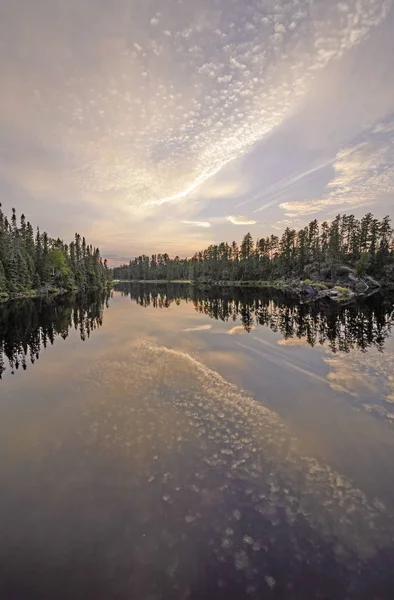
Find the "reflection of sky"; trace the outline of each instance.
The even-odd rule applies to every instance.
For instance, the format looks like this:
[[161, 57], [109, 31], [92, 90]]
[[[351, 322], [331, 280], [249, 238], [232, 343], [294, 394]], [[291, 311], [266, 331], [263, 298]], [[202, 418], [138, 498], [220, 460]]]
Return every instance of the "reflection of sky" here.
[[0, 20], [2, 91], [0, 102], [0, 191], [7, 211], [13, 206], [54, 234], [71, 238], [77, 226], [115, 262], [144, 251], [189, 254], [214, 240], [240, 238], [249, 228], [260, 237], [283, 229], [289, 221], [300, 227], [310, 217], [330, 218], [338, 211], [363, 213], [371, 209], [380, 217], [392, 206], [394, 182], [393, 159], [394, 87], [392, 69], [394, 15], [391, 0], [345, 0], [338, 2], [299, 0], [284, 2], [269, 0], [238, 2], [219, 0], [138, 3], [134, 0], [117, 0], [116, 6], [93, 0], [49, 3], [45, 0], [12, 2], [0, 0]]
[[[7, 370], [1, 384], [0, 427], [0, 524], [4, 554], [0, 569], [1, 579], [17, 588], [27, 584], [43, 598], [83, 597], [70, 592], [76, 585], [85, 597], [127, 597], [156, 598], [158, 577], [162, 598], [176, 597], [183, 581], [199, 591], [213, 572], [214, 580], [235, 581], [241, 586], [233, 596], [202, 593], [183, 597], [259, 599], [265, 596], [261, 591], [298, 580], [302, 569], [307, 600], [322, 596], [320, 570], [336, 590], [354, 576], [358, 590], [374, 582], [390, 559], [380, 554], [390, 550], [393, 534], [390, 522], [394, 492], [394, 441], [392, 427], [367, 411], [355, 411], [345, 387], [345, 378], [338, 375], [343, 389], [334, 389], [327, 375], [339, 369], [328, 360], [343, 360], [325, 347], [283, 344], [280, 333], [258, 325], [247, 334], [238, 318], [224, 322], [196, 312], [193, 302], [172, 303], [170, 308], [142, 307], [116, 291], [103, 317], [103, 326], [82, 344], [77, 330], [41, 352], [40, 361], [12, 377]], [[347, 370], [356, 373], [359, 364], [357, 351], [346, 357]], [[72, 573], [59, 588], [59, 581], [72, 564]], [[104, 581], [111, 581], [111, 589], [102, 588]], [[113, 593], [117, 586], [126, 592]], [[343, 597], [334, 591], [329, 597]]]
[[[120, 354], [126, 362], [132, 355], [130, 344], [145, 342], [178, 350], [195, 358], [239, 388], [246, 390], [281, 417], [297, 436], [306, 453], [317, 457], [357, 481], [359, 485], [370, 491], [375, 485], [383, 496], [391, 494], [390, 478], [380, 476], [381, 464], [391, 473], [394, 467], [394, 439], [389, 417], [393, 405], [387, 401], [393, 389], [392, 372], [393, 354], [390, 349], [382, 354], [372, 349], [364, 354], [354, 351], [346, 355], [333, 353], [326, 347], [311, 348], [304, 340], [283, 340], [280, 333], [259, 325], [247, 334], [239, 320], [224, 322], [196, 312], [192, 303], [180, 302], [179, 307], [174, 303], [168, 308], [143, 307], [115, 292], [109, 308], [104, 314], [103, 326], [85, 343], [81, 343], [78, 332], [72, 331], [65, 341], [59, 339], [54, 346], [42, 351], [39, 361], [25, 372], [18, 371], [13, 377], [7, 369], [1, 384], [2, 398], [15, 418], [23, 420], [26, 425], [18, 439], [29, 438], [28, 432], [34, 427], [35, 420], [43, 418], [45, 423], [58, 414], [63, 400], [69, 398], [72, 389], [79, 386], [87, 371], [97, 362], [107, 361]], [[25, 398], [29, 398], [29, 411], [25, 409]], [[372, 467], [365, 470], [365, 461]], [[380, 464], [378, 472], [373, 465]]]

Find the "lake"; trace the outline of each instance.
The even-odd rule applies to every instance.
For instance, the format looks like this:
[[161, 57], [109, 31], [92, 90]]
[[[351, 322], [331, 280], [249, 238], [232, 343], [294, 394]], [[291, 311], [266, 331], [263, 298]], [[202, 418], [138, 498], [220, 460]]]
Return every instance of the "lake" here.
[[378, 294], [353, 304], [300, 303], [282, 293], [250, 289], [198, 289], [186, 284], [117, 284], [111, 294], [98, 293], [82, 296], [16, 301], [0, 305], [0, 597], [5, 600], [38, 599], [185, 599], [393, 599], [394, 582], [394, 298]]

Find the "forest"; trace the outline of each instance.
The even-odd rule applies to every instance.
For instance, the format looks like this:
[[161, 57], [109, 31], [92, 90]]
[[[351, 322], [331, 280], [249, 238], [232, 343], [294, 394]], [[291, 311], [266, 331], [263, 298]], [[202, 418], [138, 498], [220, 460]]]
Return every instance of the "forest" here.
[[107, 265], [107, 261], [101, 258], [99, 249], [87, 244], [85, 238], [77, 234], [71, 244], [66, 244], [63, 240], [50, 238], [46, 232], [41, 233], [39, 229], [34, 232], [33, 227], [22, 213], [19, 221], [13, 208], [10, 222], [4, 214], [0, 203], [0, 298], [15, 295], [22, 295], [33, 292], [42, 293], [53, 292], [57, 290], [83, 290], [100, 288], [106, 285], [110, 278], [110, 271]]
[[212, 245], [189, 258], [170, 258], [168, 254], [143, 255], [136, 257], [128, 263], [113, 269], [113, 279], [120, 280], [189, 280], [204, 282], [233, 281], [270, 281], [278, 279], [305, 278], [317, 281], [334, 281], [345, 267], [354, 270], [358, 276], [371, 275], [383, 281], [394, 283], [394, 251], [393, 230], [390, 217], [386, 216], [381, 221], [369, 213], [359, 219], [352, 215], [338, 215], [329, 224], [326, 220], [320, 224], [316, 219], [298, 231], [287, 226], [281, 236], [272, 235], [253, 240], [251, 233], [247, 233], [239, 245], [235, 240], [230, 244], [223, 242], [216, 245]]

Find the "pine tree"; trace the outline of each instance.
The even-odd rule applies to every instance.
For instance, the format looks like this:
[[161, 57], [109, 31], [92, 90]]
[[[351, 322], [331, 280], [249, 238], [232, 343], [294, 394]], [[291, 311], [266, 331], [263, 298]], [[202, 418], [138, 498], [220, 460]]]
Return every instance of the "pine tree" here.
[[305, 267], [308, 263], [309, 256], [308, 237], [308, 228], [306, 227], [298, 232], [297, 239], [297, 244], [298, 266], [298, 273], [302, 275]]
[[253, 251], [254, 244], [253, 243], [253, 239], [250, 233], [247, 233], [244, 237], [241, 244], [240, 251], [240, 256], [241, 260], [245, 260], [249, 259]]
[[281, 262], [283, 266], [284, 274], [285, 276], [292, 273], [294, 269], [295, 264], [296, 244], [296, 238], [297, 234], [295, 230], [291, 230], [288, 226], [284, 232], [281, 239], [280, 244], [280, 248]]
[[[369, 213], [359, 221], [352, 215], [337, 215], [330, 226], [325, 220], [320, 226], [316, 218], [299, 231], [287, 228], [279, 239], [276, 235], [262, 237], [254, 243], [250, 232], [244, 237], [239, 248], [237, 242], [213, 244], [204, 250], [195, 253], [191, 259], [176, 257], [171, 260], [167, 253], [149, 256], [142, 255], [113, 270], [114, 277], [118, 279], [157, 279], [162, 280], [190, 278], [211, 281], [225, 280], [229, 281], [248, 280], [252, 281], [292, 277], [330, 278], [333, 282], [341, 272], [347, 272], [344, 266], [356, 269], [361, 273], [374, 275], [376, 272], [389, 279], [394, 277], [393, 231], [388, 216], [380, 222]], [[77, 251], [70, 246], [70, 259], [72, 264]], [[92, 254], [91, 250], [87, 250], [88, 257]]]
[[89, 273], [88, 287], [98, 287], [106, 284], [110, 276], [110, 271], [107, 263], [103, 263], [98, 249], [88, 248], [84, 239], [82, 249], [80, 242], [80, 236], [76, 237], [78, 243], [79, 259], [76, 254], [76, 242], [72, 242], [69, 246], [59, 239], [55, 240], [51, 239], [45, 231], [42, 235], [38, 229], [35, 237], [32, 226], [25, 216], [21, 215], [19, 228], [15, 209], [12, 210], [11, 223], [9, 223], [3, 212], [0, 203], [0, 294], [13, 293], [34, 290], [48, 289], [54, 286], [69, 289], [73, 288], [77, 279], [81, 282], [80, 288], [86, 287], [86, 279], [85, 274]]

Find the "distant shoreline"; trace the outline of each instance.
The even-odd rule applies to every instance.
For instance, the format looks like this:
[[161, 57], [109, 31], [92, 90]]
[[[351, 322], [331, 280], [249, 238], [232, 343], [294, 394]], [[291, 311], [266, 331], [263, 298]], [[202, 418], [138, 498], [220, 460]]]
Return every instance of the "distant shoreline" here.
[[164, 279], [158, 280], [147, 280], [139, 279], [127, 280], [121, 279], [123, 280], [113, 280], [113, 284], [123, 283], [164, 284], [172, 283], [187, 284], [195, 286], [216, 287], [214, 286], [227, 287], [233, 286], [238, 287], [277, 287], [275, 282], [263, 281], [210, 281], [188, 280], [168, 280]]
[[24, 292], [10, 293], [0, 293], [0, 305], [15, 300], [43, 298], [55, 298], [62, 295], [76, 293], [83, 293], [110, 288], [117, 284], [125, 283], [134, 284], [166, 285], [171, 284], [184, 284], [200, 288], [231, 287], [270, 289], [288, 293], [307, 301], [318, 300], [326, 297], [336, 301], [347, 301], [371, 295], [377, 291], [394, 292], [393, 286], [382, 283], [369, 287], [366, 283], [364, 291], [355, 291], [348, 287], [343, 287], [339, 284], [335, 285], [333, 282], [291, 281], [278, 280], [272, 281], [229, 281], [221, 280], [217, 281], [179, 280], [142, 280], [138, 279], [130, 280], [121, 279], [107, 282], [106, 286], [84, 289], [74, 288], [70, 289], [58, 288], [51, 288], [40, 290], [29, 290]]
[[357, 280], [359, 288], [355, 289], [350, 286], [345, 286], [340, 282], [336, 284], [332, 282], [304, 281], [287, 281], [283, 280], [267, 281], [215, 281], [171, 280], [113, 280], [113, 284], [125, 283], [138, 284], [153, 284], [166, 285], [172, 283], [186, 284], [198, 287], [206, 288], [223, 287], [260, 288], [270, 289], [289, 293], [300, 298], [300, 300], [311, 301], [326, 298], [340, 302], [345, 302], [353, 300], [357, 298], [369, 296], [380, 290], [384, 292], [393, 291], [393, 286], [381, 284], [370, 278], [366, 278]]

